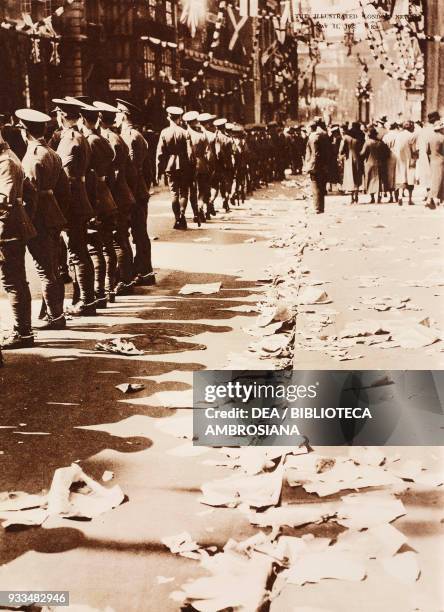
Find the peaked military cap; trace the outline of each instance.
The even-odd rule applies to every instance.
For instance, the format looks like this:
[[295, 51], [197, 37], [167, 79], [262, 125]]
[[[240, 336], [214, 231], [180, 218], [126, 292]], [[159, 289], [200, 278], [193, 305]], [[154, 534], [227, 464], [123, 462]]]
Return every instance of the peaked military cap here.
[[112, 113], [116, 113], [120, 111], [117, 107], [104, 102], [98, 101], [93, 101], [93, 106], [102, 112]]
[[219, 127], [226, 125], [227, 121], [227, 119], [223, 118], [217, 118], [213, 123], [214, 126]]
[[216, 117], [216, 116], [209, 113], [203, 113], [198, 115], [198, 120], [202, 123], [210, 121], [215, 119]]
[[166, 108], [166, 112], [170, 115], [177, 116], [183, 115], [183, 111], [184, 112], [182, 108], [174, 106], [170, 106]]
[[134, 112], [140, 112], [140, 109], [135, 105], [128, 101], [121, 99], [117, 98], [116, 101], [116, 105], [119, 111], [122, 111], [130, 114]]
[[183, 115], [183, 119], [185, 122], [189, 122], [197, 120], [199, 116], [199, 113], [196, 111], [188, 111]]
[[25, 125], [29, 123], [45, 123], [50, 121], [51, 117], [45, 113], [41, 112], [37, 110], [27, 108], [23, 108], [15, 111], [15, 116]]

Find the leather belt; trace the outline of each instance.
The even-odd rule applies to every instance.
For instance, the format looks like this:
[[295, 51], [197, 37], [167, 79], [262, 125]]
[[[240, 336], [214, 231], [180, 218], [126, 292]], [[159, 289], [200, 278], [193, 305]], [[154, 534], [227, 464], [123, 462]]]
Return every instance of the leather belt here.
[[106, 182], [106, 178], [108, 177], [105, 176], [99, 176], [97, 177], [98, 181], [102, 182]]
[[86, 181], [85, 176], [82, 176], [78, 177], [71, 177], [69, 178], [70, 182], [80, 182], [85, 183]]

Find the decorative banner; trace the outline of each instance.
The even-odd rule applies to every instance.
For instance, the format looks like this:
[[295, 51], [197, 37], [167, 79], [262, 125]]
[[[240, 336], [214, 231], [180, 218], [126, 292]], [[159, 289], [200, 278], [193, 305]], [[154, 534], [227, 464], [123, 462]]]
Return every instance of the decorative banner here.
[[190, 30], [192, 38], [194, 37], [198, 26], [205, 21], [207, 10], [206, 0], [182, 0], [182, 12], [180, 18], [180, 22], [187, 25]]
[[[241, 30], [248, 20], [248, 17], [246, 16], [241, 17], [240, 21], [236, 23], [236, 21], [233, 9], [230, 5], [227, 8], [227, 12], [234, 29], [234, 32], [229, 43], [228, 47], [230, 51], [233, 49], [236, 43], [239, 38], [239, 34]], [[242, 44], [242, 46], [245, 54], [245, 50]]]
[[239, 14], [243, 17], [258, 17], [259, 12], [258, 9], [258, 0], [240, 0], [239, 5]]

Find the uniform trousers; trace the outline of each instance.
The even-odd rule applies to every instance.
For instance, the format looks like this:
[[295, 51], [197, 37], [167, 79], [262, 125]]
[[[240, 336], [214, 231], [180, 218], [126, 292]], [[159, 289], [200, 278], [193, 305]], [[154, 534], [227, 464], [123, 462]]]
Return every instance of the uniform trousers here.
[[13, 329], [23, 336], [27, 336], [31, 334], [31, 296], [26, 276], [25, 261], [25, 243], [19, 240], [11, 240], [10, 242], [0, 243], [0, 280], [9, 299], [13, 317]]
[[59, 263], [60, 231], [56, 229], [39, 228], [36, 236], [28, 242], [27, 247], [35, 263], [37, 273], [41, 282], [42, 292], [42, 298], [46, 306], [46, 311], [51, 319], [55, 319], [63, 315], [64, 286], [59, 273]]
[[129, 238], [130, 212], [124, 213], [119, 211], [117, 219], [116, 227], [113, 232], [114, 248], [117, 258], [117, 280], [125, 284], [129, 284], [133, 279], [133, 255], [130, 243]]
[[97, 223], [96, 227], [88, 230], [88, 251], [92, 260], [94, 269], [94, 293], [97, 298], [103, 298], [107, 292], [114, 291], [116, 279], [117, 257], [114, 248], [114, 244], [113, 233], [115, 225], [113, 216], [110, 216]]
[[90, 304], [94, 302], [94, 269], [92, 261], [88, 251], [87, 220], [83, 219], [71, 224], [66, 232], [67, 236], [67, 246], [70, 265], [74, 275], [74, 283], [73, 304], [80, 299], [86, 304]]
[[178, 170], [173, 170], [166, 173], [167, 180], [172, 202], [172, 208], [176, 221], [183, 214], [185, 214], [188, 200], [188, 194], [190, 178], [184, 171]]
[[152, 272], [151, 244], [147, 230], [148, 206], [149, 196], [139, 200], [138, 198], [131, 211], [130, 224], [132, 239], [135, 245], [134, 266], [134, 275], [140, 275], [144, 276]]

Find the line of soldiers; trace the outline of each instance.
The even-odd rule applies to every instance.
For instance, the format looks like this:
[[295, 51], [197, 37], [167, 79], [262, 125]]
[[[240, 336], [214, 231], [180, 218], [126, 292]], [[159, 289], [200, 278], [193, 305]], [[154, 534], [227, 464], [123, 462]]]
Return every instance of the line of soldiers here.
[[[73, 317], [94, 315], [118, 296], [131, 294], [137, 285], [150, 286], [156, 282], [151, 259], [151, 245], [147, 230], [148, 205], [151, 183], [165, 175], [171, 194], [175, 229], [187, 229], [186, 208], [190, 201], [194, 220], [199, 226], [216, 215], [215, 200], [220, 195], [224, 210], [245, 201], [246, 195], [274, 180], [284, 178], [284, 170], [288, 164], [288, 137], [273, 127], [254, 126], [249, 130], [208, 113], [186, 112], [177, 107], [167, 107], [169, 126], [161, 132], [157, 148], [155, 178], [151, 170], [153, 153], [135, 122], [141, 111], [127, 100], [117, 99], [115, 105], [94, 101], [86, 96], [53, 99], [58, 128], [47, 143], [45, 137], [51, 117], [37, 110], [27, 108], [15, 111], [17, 126], [3, 126], [0, 132], [0, 279], [9, 299], [13, 316], [13, 329], [0, 343], [2, 349], [29, 348], [35, 343], [31, 316], [31, 297], [26, 275], [25, 260], [26, 248], [33, 259], [41, 282], [42, 305], [37, 329], [60, 330], [66, 327], [66, 313]], [[73, 282], [72, 306], [65, 311], [65, 285]]]
[[[67, 310], [71, 316], [93, 316], [119, 295], [131, 294], [135, 285], [154, 285], [155, 281], [151, 258], [151, 246], [147, 231], [147, 218], [149, 194], [145, 165], [149, 147], [132, 120], [138, 108], [124, 100], [117, 100], [115, 106], [82, 98], [53, 99], [58, 128], [49, 144], [45, 139], [46, 127], [52, 117], [33, 109], [19, 109], [15, 114], [26, 148], [23, 160], [19, 160], [0, 134], [0, 279], [9, 298], [13, 315], [13, 331], [0, 343], [3, 350], [31, 347], [34, 341], [31, 319], [31, 298], [26, 276], [25, 253], [27, 248], [33, 259], [42, 285], [42, 302], [40, 329], [63, 329], [66, 325], [64, 306], [64, 283], [73, 280], [72, 307]], [[67, 255], [73, 276], [69, 276], [66, 261]], [[129, 240], [130, 231], [134, 247], [134, 253]]]
[[211, 114], [194, 111], [185, 112], [179, 107], [171, 106], [166, 109], [169, 125], [161, 132], [157, 148], [156, 163], [157, 181], [165, 175], [170, 190], [174, 217], [174, 229], [187, 229], [186, 210], [189, 201], [193, 212], [193, 220], [200, 226], [217, 214], [214, 205], [217, 195], [221, 197], [224, 210], [229, 211], [231, 206], [238, 205], [255, 190], [272, 182], [285, 179], [285, 169], [292, 166], [295, 173], [301, 173], [305, 148], [305, 141], [300, 131], [287, 128], [281, 131], [274, 122], [268, 126], [253, 126], [248, 129]]

